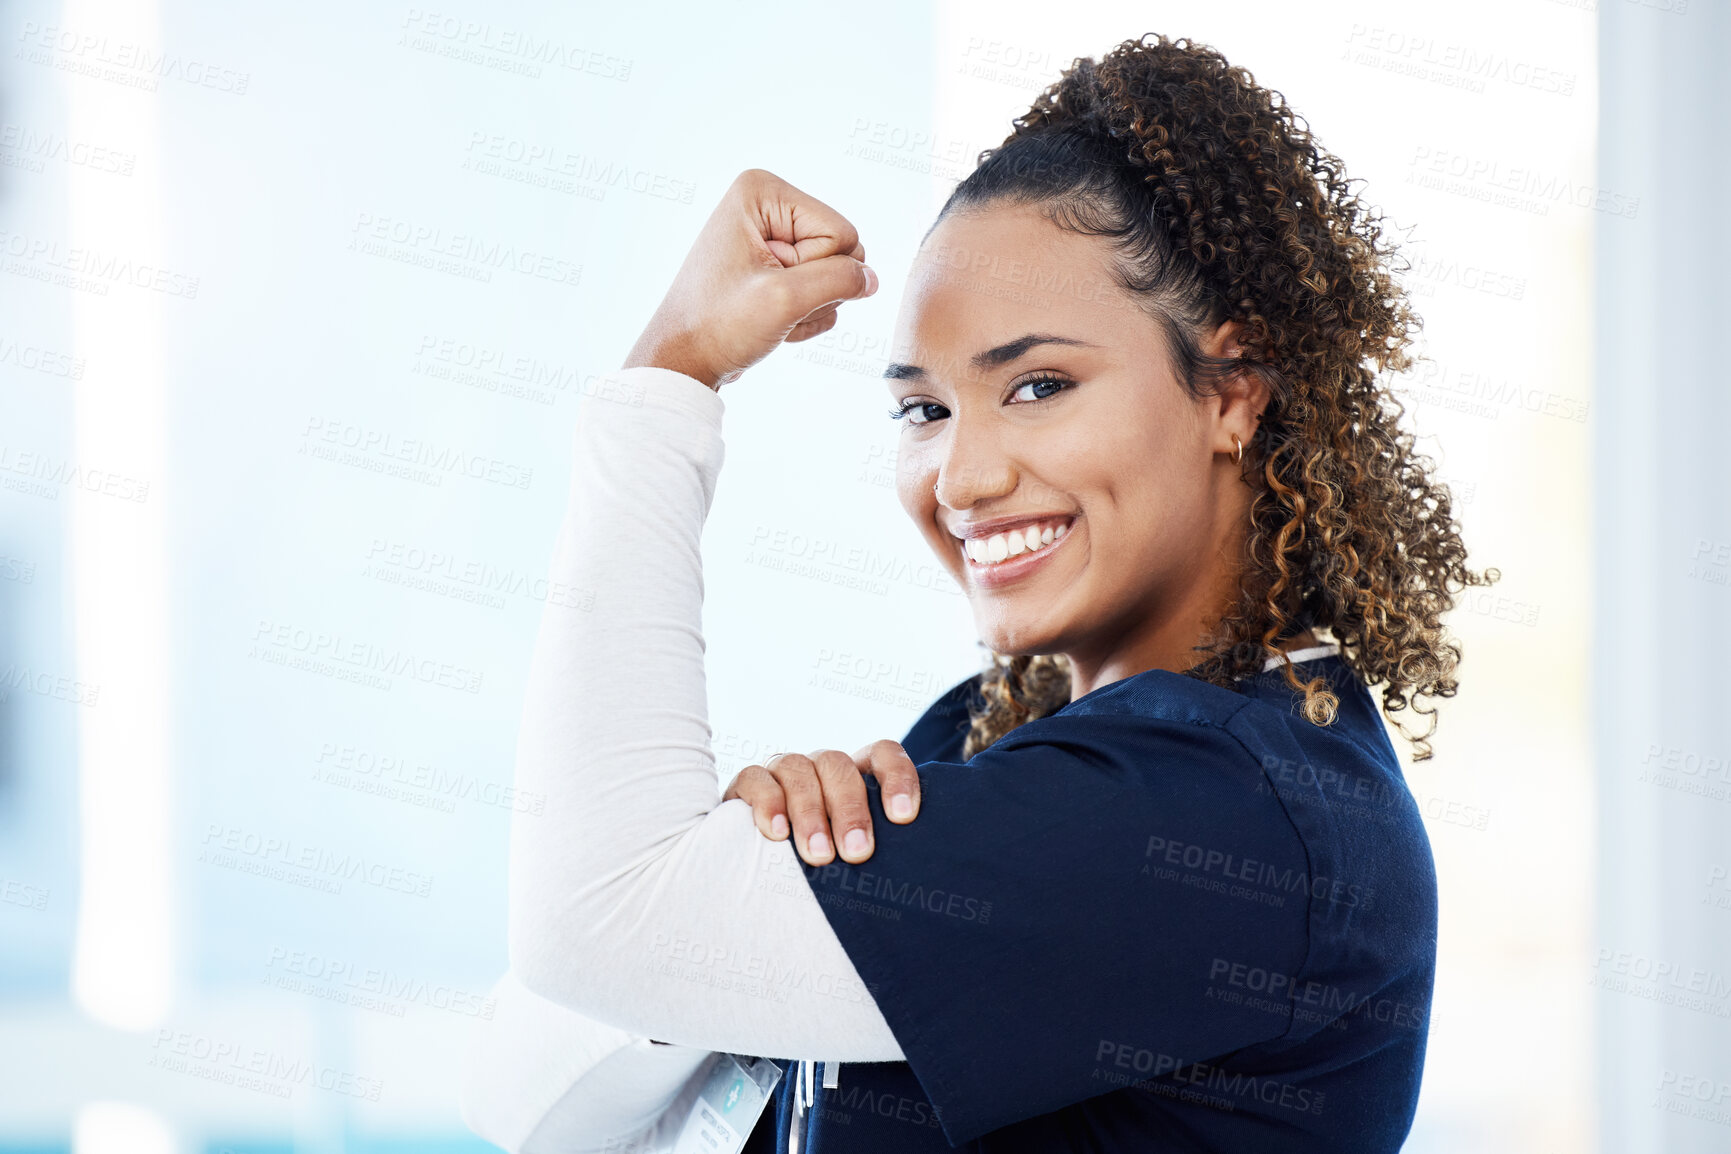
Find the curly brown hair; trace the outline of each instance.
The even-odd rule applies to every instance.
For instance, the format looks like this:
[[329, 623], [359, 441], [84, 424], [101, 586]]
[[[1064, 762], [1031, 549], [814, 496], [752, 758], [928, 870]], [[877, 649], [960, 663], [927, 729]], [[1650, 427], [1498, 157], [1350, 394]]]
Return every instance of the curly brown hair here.
[[[1437, 718], [1416, 699], [1453, 697], [1460, 647], [1446, 640], [1441, 618], [1465, 586], [1492, 584], [1501, 573], [1468, 571], [1449, 491], [1398, 425], [1405, 409], [1377, 378], [1413, 367], [1408, 347], [1421, 325], [1392, 274], [1408, 267], [1382, 235], [1381, 214], [1360, 205], [1339, 159], [1321, 148], [1285, 100], [1206, 45], [1156, 34], [1124, 42], [1098, 60], [1078, 58], [955, 189], [938, 215], [1001, 201], [1038, 206], [1060, 227], [1112, 239], [1114, 275], [1165, 333], [1175, 375], [1193, 398], [1245, 371], [1268, 383], [1271, 398], [1241, 459], [1244, 478], [1254, 491], [1236, 603], [1222, 608], [1187, 675], [1227, 688], [1258, 673], [1287, 640], [1310, 630], [1333, 636], [1343, 661], [1368, 685], [1382, 685], [1382, 707], [1390, 717], [1409, 707], [1430, 718], [1430, 728], [1416, 736], [1394, 723], [1425, 761]], [[1070, 699], [1070, 672], [1063, 655], [991, 654], [982, 675], [963, 755], [968, 758], [1017, 726], [1056, 711]], [[1304, 715], [1316, 725], [1332, 724], [1340, 703], [1322, 676], [1301, 683], [1290, 660], [1281, 661], [1287, 684], [1304, 693]], [[1199, 338], [1229, 318], [1240, 323], [1240, 357], [1220, 358], [1203, 354]]]

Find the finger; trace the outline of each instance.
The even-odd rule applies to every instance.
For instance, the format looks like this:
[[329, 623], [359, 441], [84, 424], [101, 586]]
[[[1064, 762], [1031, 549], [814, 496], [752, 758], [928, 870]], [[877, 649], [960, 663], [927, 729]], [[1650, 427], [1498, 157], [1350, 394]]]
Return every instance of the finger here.
[[819, 750], [812, 755], [822, 787], [825, 807], [840, 855], [848, 863], [858, 863], [870, 857], [874, 848], [868, 796], [864, 780], [853, 758], [838, 750]]
[[793, 247], [797, 262], [801, 264], [840, 254], [849, 254], [861, 244], [853, 224], [829, 205], [770, 173], [760, 171], [754, 186], [754, 201], [760, 234], [765, 241], [781, 241]]
[[774, 840], [783, 840], [790, 834], [784, 794], [780, 785], [764, 766], [755, 764], [746, 767], [737, 774], [722, 797], [722, 801], [738, 798], [746, 801], [751, 806], [754, 824], [765, 837]]
[[914, 762], [900, 743], [882, 738], [861, 749], [855, 756], [859, 772], [871, 774], [879, 783], [886, 817], [899, 824], [910, 822], [917, 816], [920, 800], [920, 779]]
[[878, 281], [875, 272], [850, 256], [839, 255], [772, 272], [766, 277], [783, 296], [781, 315], [805, 318], [826, 307], [869, 296], [877, 291]]
[[832, 838], [825, 810], [823, 791], [815, 765], [810, 758], [794, 753], [783, 753], [769, 759], [765, 766], [782, 788], [796, 852], [810, 865], [826, 865], [834, 859]]
[[832, 309], [826, 313], [821, 312], [814, 317], [803, 320], [792, 329], [784, 339], [784, 343], [797, 343], [822, 334], [834, 328], [837, 322], [837, 314]]
[[827, 304], [800, 319], [795, 326], [794, 331], [816, 328], [833, 322], [838, 315], [838, 306], [834, 304]]

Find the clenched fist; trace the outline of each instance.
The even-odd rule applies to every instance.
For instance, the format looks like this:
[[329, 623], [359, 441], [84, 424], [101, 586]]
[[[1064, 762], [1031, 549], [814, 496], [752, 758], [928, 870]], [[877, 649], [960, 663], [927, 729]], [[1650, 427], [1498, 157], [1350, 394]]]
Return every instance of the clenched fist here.
[[736, 178], [702, 229], [658, 309], [622, 367], [657, 366], [684, 373], [714, 388], [733, 380], [783, 342], [798, 342], [823, 333], [834, 325], [839, 304], [872, 295], [879, 285], [852, 224], [831, 208], [763, 169], [748, 169]]

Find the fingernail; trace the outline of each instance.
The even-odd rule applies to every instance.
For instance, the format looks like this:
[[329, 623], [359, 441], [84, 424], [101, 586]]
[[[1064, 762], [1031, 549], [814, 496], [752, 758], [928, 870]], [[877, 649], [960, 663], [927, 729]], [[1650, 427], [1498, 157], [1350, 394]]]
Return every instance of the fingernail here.
[[822, 832], [812, 833], [808, 841], [808, 845], [811, 855], [815, 857], [822, 857], [829, 853], [830, 845], [828, 838]]
[[896, 818], [907, 818], [913, 813], [913, 805], [910, 794], [896, 794], [891, 797], [889, 803], [889, 816]]
[[771, 825], [772, 836], [778, 840], [787, 836], [788, 830], [788, 823], [785, 815], [777, 814], [772, 818]]
[[868, 840], [863, 830], [855, 829], [848, 832], [845, 838], [845, 843], [848, 854], [854, 856], [858, 856], [867, 852], [868, 846]]
[[862, 269], [865, 274], [867, 283], [866, 296], [876, 292], [878, 287], [878, 279], [874, 270], [868, 265], [862, 265]]

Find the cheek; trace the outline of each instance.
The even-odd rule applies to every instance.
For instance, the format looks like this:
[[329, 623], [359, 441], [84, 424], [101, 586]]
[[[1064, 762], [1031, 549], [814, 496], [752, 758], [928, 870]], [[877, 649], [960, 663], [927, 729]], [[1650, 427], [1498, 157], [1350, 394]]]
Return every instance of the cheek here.
[[1189, 524], [1202, 504], [1206, 475], [1197, 475], [1188, 429], [1160, 423], [1150, 413], [1130, 410], [1093, 424], [1090, 436], [1075, 445], [1066, 437], [1053, 458], [1055, 471], [1049, 475], [1052, 483], [1072, 486], [1104, 550], [1104, 559], [1120, 558], [1137, 570], [1168, 563], [1196, 528]]
[[1206, 476], [1197, 474], [1184, 457], [1182, 447], [1173, 444], [1168, 455], [1145, 449], [1141, 460], [1128, 461], [1115, 473], [1111, 530], [1119, 546], [1118, 554], [1140, 569], [1163, 570], [1193, 564], [1208, 539], [1210, 521], [1207, 511]]
[[937, 481], [936, 464], [927, 453], [906, 444], [905, 440], [897, 449], [895, 478], [898, 499], [909, 515], [919, 519], [933, 511], [936, 501], [934, 490]]

